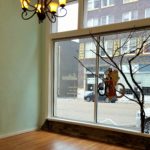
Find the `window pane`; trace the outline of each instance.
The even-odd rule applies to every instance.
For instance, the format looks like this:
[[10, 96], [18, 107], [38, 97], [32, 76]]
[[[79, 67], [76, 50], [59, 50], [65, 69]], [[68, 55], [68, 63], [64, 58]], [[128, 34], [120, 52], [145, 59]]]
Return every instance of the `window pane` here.
[[96, 54], [96, 47], [94, 43], [92, 42], [94, 41], [88, 40], [85, 44], [85, 58], [95, 58], [96, 57], [95, 52]]
[[107, 16], [102, 16], [101, 19], [101, 25], [103, 25], [107, 24]]
[[99, 0], [95, 0], [94, 3], [94, 8], [99, 8], [100, 6], [100, 1]]
[[99, 19], [101, 19], [101, 25], [104, 25], [114, 23], [114, 16], [110, 15], [106, 16], [103, 16]]
[[[75, 39], [63, 41], [55, 42], [55, 85], [54, 98], [54, 116], [64, 118], [83, 121], [89, 122], [93, 122], [94, 120], [94, 103], [93, 103], [95, 95], [94, 93], [95, 83], [95, 77], [90, 73], [95, 71], [95, 65], [91, 66], [93, 67], [88, 69], [92, 71], [90, 72], [86, 70], [86, 68], [81, 65], [80, 60], [85, 66], [89, 67], [90, 61], [95, 62], [94, 51], [95, 51], [95, 47], [92, 41], [93, 40], [89, 38], [86, 38], [82, 39]], [[91, 60], [87, 63], [88, 58]], [[84, 58], [87, 57], [86, 59]]]
[[[150, 31], [137, 31], [132, 33], [120, 33], [112, 35], [101, 37], [100, 45], [101, 45], [100, 51], [103, 57], [98, 57], [100, 58], [99, 67], [99, 73], [102, 79], [99, 83], [101, 86], [101, 90], [109, 81], [113, 86], [117, 78], [116, 87], [118, 89], [123, 89], [123, 85], [125, 87], [124, 91], [126, 96], [120, 97], [116, 89], [117, 96], [111, 97], [112, 85], [109, 90], [109, 84], [107, 85], [107, 89], [104, 89], [108, 96], [104, 95], [105, 99], [102, 104], [99, 100], [98, 107], [98, 123], [105, 125], [131, 130], [140, 131], [140, 112], [139, 114], [140, 106], [135, 102], [131, 100], [137, 101], [137, 99], [130, 87], [130, 85], [137, 94], [141, 99], [141, 94], [139, 90], [132, 79], [131, 72], [132, 69], [133, 76], [138, 85], [143, 89], [145, 100], [145, 112], [147, 117], [150, 118], [149, 112], [150, 110], [150, 63], [149, 58], [150, 60], [150, 55], [144, 52], [147, 48], [150, 43], [150, 38], [148, 38], [146, 43], [144, 47], [140, 51], [140, 55], [132, 62], [131, 69], [128, 62], [132, 58], [138, 53], [141, 46], [144, 40], [150, 35]], [[115, 69], [116, 70], [115, 66], [110, 65], [110, 58], [106, 57], [106, 53], [110, 56], [110, 52], [113, 57], [111, 57], [114, 61], [122, 70], [126, 78], [129, 82], [129, 85], [125, 79], [119, 71], [117, 76], [111, 76], [111, 78], [108, 78], [108, 69], [112, 68], [111, 69], [112, 73]], [[103, 47], [106, 52], [104, 52]], [[128, 35], [131, 34], [131, 36]], [[142, 54], [145, 53], [145, 55]]]
[[92, 18], [88, 20], [87, 25], [89, 27], [91, 27], [98, 26], [99, 22], [98, 18]]
[[103, 7], [107, 6], [107, 0], [102, 0], [101, 3], [101, 7]]
[[131, 12], [126, 12], [124, 13], [123, 13], [122, 17], [122, 21], [130, 21], [131, 19]]
[[[95, 25], [98, 26], [110, 24], [123, 22], [128, 21], [136, 20], [150, 17], [150, 13], [149, 9], [150, 7], [150, 3], [146, 0], [130, 0], [126, 1], [116, 0], [99, 0], [100, 4], [96, 5], [97, 7], [94, 6], [95, 2], [94, 0], [90, 0], [90, 3], [89, 3], [85, 0], [84, 2], [85, 7], [84, 16], [84, 27], [90, 27], [93, 25], [89, 26], [88, 23], [88, 21], [94, 18], [98, 18], [99, 20], [98, 24]], [[89, 8], [90, 6], [90, 10]]]
[[[106, 38], [105, 40], [100, 42], [102, 46], [106, 51], [109, 56], [111, 57], [113, 52], [114, 45], [114, 41], [109, 39], [110, 38]], [[100, 48], [100, 55], [104, 57], [106, 57], [106, 53], [104, 52], [102, 48]]]
[[113, 6], [114, 4], [114, 0], [101, 0], [101, 6], [102, 8], [105, 7]]
[[100, 4], [100, 1], [98, 0], [88, 0], [88, 11], [98, 8], [99, 8]]
[[135, 53], [135, 49], [136, 49], [138, 42], [137, 44], [138, 39], [135, 37], [130, 38], [128, 41], [126, 41], [127, 39], [123, 37], [121, 40], [121, 45], [125, 45], [122, 47], [121, 48], [121, 54], [127, 53], [131, 53], [129, 54], [134, 53]]
[[150, 16], [150, 8], [146, 8], [145, 11], [145, 18], [149, 18]]
[[[52, 24], [52, 32], [60, 32], [73, 30], [77, 29], [78, 25], [78, 2], [76, 1], [74, 2], [67, 3], [66, 7], [65, 8], [67, 11], [67, 15], [64, 17], [59, 17], [57, 18], [57, 22]], [[58, 15], [62, 16], [61, 15], [61, 13], [64, 11], [62, 10], [63, 11], [60, 10]]]

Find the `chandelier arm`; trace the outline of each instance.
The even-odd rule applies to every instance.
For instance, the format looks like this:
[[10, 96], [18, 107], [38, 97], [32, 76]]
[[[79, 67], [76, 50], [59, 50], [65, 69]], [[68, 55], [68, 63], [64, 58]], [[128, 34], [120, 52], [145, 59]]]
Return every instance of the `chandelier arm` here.
[[[28, 1], [29, 0], [25, 0], [29, 6], [35, 9], [37, 8], [35, 6], [30, 4]], [[38, 0], [38, 4], [39, 2], [39, 0]]]
[[67, 15], [67, 10], [65, 8], [61, 8], [60, 11], [63, 10], [65, 10], [65, 14], [60, 16], [55, 14], [54, 15], [54, 16], [59, 17], [63, 17]]
[[46, 11], [46, 15], [49, 20], [53, 23], [57, 22], [56, 21], [56, 16], [52, 15], [52, 17], [49, 16], [47, 12]]
[[22, 12], [22, 16], [21, 14], [22, 18], [22, 19], [27, 20], [28, 20], [33, 17], [36, 13], [35, 11], [31, 16], [27, 17], [24, 17], [28, 15], [28, 13], [26, 12]]
[[33, 10], [29, 9], [25, 10], [29, 12], [33, 12], [34, 11], [35, 13], [36, 9], [35, 7]]
[[46, 6], [45, 4], [46, 8], [52, 1], [52, 0], [47, 1], [49, 0], [45, 0], [45, 2]]

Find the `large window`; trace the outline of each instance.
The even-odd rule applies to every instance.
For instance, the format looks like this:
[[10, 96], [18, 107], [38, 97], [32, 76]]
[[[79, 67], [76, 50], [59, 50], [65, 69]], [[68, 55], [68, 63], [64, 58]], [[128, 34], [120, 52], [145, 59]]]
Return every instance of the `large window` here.
[[[139, 35], [144, 35], [144, 31], [142, 32], [137, 32], [129, 38], [130, 32], [119, 34], [121, 33], [102, 36], [99, 38], [94, 37], [94, 41], [100, 40], [98, 43], [93, 42], [92, 38], [84, 38], [65, 40], [60, 40], [59, 42], [55, 42], [55, 80], [54, 84], [55, 88], [54, 103], [54, 116], [56, 117], [69, 119], [74, 120], [90, 122], [94, 122], [94, 103], [97, 94], [97, 122], [104, 125], [108, 125], [114, 127], [119, 127], [127, 129], [139, 130], [139, 125], [136, 121], [135, 116], [139, 109], [139, 106], [135, 103], [134, 103], [129, 99], [135, 98], [134, 94], [133, 94], [125, 80], [121, 74], [119, 74], [119, 79], [118, 83], [124, 84], [126, 91], [126, 97], [116, 98], [112, 100], [108, 99], [107, 95], [98, 95], [95, 87], [98, 83], [102, 83], [106, 75], [106, 72], [111, 65], [107, 57], [110, 57], [115, 60], [115, 62], [121, 65], [122, 70], [133, 88], [137, 89], [131, 79], [129, 65], [127, 61], [131, 56], [127, 54], [136, 55], [137, 50], [141, 45], [137, 44], [138, 39], [142, 41], [146, 38]], [[143, 88], [145, 96], [145, 104], [146, 108], [150, 107], [149, 94], [150, 76], [149, 67], [150, 63], [148, 58], [150, 57], [148, 56], [143, 57], [142, 52], [141, 54], [132, 65], [132, 70], [134, 73], [135, 78], [140, 86]], [[112, 57], [118, 48], [113, 44], [117, 41], [120, 41], [120, 57]], [[98, 69], [99, 73], [99, 77], [98, 82], [96, 81], [95, 74]], [[98, 56], [99, 62], [99, 66], [95, 66], [97, 61], [96, 56]], [[96, 51], [96, 47], [98, 47], [99, 56]], [[124, 54], [125, 58], [121, 60], [119, 59], [121, 58]], [[146, 74], [147, 78], [143, 79]], [[142, 61], [143, 64], [141, 64], [141, 59]]]
[[[145, 43], [144, 41], [150, 34], [149, 18], [146, 17], [148, 13], [148, 8], [150, 8], [150, 3], [148, 3], [144, 0], [138, 1], [135, 3], [124, 4], [118, 0], [92, 0], [76, 1], [70, 1], [67, 7], [69, 19], [63, 18], [60, 23], [59, 18], [56, 24], [53, 24], [52, 31], [56, 31], [49, 35], [49, 42], [50, 48], [47, 57], [49, 57], [49, 70], [47, 71], [49, 74], [49, 90], [50, 103], [52, 108], [49, 115], [57, 119], [61, 119], [74, 120], [79, 122], [92, 123], [96, 125], [101, 125], [113, 128], [140, 132], [140, 117], [139, 112], [140, 108], [138, 104], [134, 102], [134, 99], [141, 96], [130, 74], [132, 69], [134, 78], [141, 89], [143, 89], [145, 100], [145, 109], [150, 108], [150, 39], [149, 37]], [[112, 71], [115, 67], [110, 60], [112, 58], [126, 76], [126, 79], [120, 72], [118, 73], [116, 91], [118, 94], [118, 90], [122, 90], [126, 95], [122, 97], [121, 96], [108, 98], [108, 94], [105, 94], [111, 89], [107, 90], [104, 81], [108, 81], [108, 71]], [[131, 66], [128, 64], [130, 59], [138, 54], [138, 56], [133, 62]], [[102, 92], [100, 96], [98, 89]], [[141, 51], [140, 56], [138, 53], [140, 49]], [[131, 86], [125, 81], [128, 80]], [[120, 85], [124, 87], [124, 89], [119, 87]], [[75, 18], [75, 27], [73, 22]], [[142, 43], [143, 43], [142, 49], [140, 48]], [[146, 114], [149, 119], [150, 117], [148, 114]]]

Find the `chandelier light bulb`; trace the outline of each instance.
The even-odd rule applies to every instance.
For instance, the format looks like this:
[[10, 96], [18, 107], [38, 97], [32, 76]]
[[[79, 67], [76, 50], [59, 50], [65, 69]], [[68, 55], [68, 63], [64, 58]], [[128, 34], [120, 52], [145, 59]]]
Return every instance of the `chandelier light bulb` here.
[[66, 6], [66, 0], [59, 0], [59, 5], [62, 7]]
[[50, 6], [50, 12], [55, 14], [57, 11], [58, 7], [58, 3], [54, 2], [51, 2], [49, 6]]
[[36, 12], [41, 13], [41, 9], [42, 5], [40, 4], [35, 4], [36, 10]]
[[30, 0], [20, 0], [21, 4], [21, 6], [24, 10], [24, 8], [27, 9], [28, 9], [29, 5], [28, 7], [28, 3], [30, 3]]

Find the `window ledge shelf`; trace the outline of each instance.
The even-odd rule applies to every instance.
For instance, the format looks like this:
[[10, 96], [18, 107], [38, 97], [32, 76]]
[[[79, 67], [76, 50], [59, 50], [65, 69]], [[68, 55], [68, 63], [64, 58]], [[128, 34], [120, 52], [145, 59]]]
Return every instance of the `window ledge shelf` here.
[[124, 131], [120, 129], [111, 128], [104, 126], [100, 126], [93, 123], [85, 123], [76, 121], [72, 121], [63, 119], [56, 118], [52, 117], [54, 118], [49, 118], [47, 119], [42, 127], [42, 129], [48, 131], [57, 133], [62, 134], [70, 135], [71, 136], [75, 136], [81, 138], [85, 138], [97, 141], [104, 142], [109, 143], [107, 144], [112, 144], [121, 146], [135, 149], [140, 150], [148, 149], [150, 144], [150, 136], [147, 134], [137, 133], [139, 132]]

